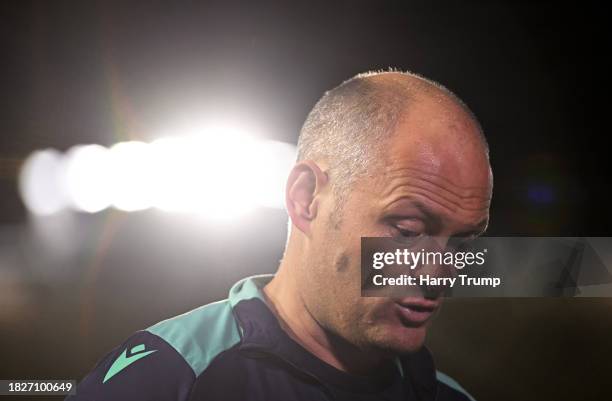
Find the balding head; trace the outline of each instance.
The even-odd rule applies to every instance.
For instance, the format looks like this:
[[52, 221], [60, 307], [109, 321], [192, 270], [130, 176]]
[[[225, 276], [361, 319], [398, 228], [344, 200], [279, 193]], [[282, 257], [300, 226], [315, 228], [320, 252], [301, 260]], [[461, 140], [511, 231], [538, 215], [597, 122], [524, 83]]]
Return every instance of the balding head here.
[[[331, 184], [338, 201], [338, 213], [354, 180], [364, 173], [373, 171], [379, 166], [385, 163], [389, 139], [397, 132], [396, 128], [399, 123], [406, 118], [415, 104], [426, 102], [437, 106], [437, 110], [446, 114], [456, 114], [473, 121], [475, 134], [488, 156], [488, 148], [480, 126], [472, 112], [456, 95], [440, 84], [413, 73], [389, 71], [390, 72], [370, 72], [357, 75], [331, 90], [327, 91], [310, 112], [302, 128], [298, 144], [298, 160], [313, 160], [327, 165]], [[461, 135], [470, 135], [462, 131]]]
[[[445, 249], [449, 243], [463, 242], [481, 234], [487, 226], [492, 189], [492, 178], [487, 148], [478, 122], [458, 98], [440, 85], [413, 74], [389, 72], [362, 74], [326, 93], [313, 109], [304, 125], [299, 142], [299, 158], [287, 180], [286, 201], [291, 227], [284, 259], [275, 282], [297, 298], [319, 327], [359, 349], [398, 352], [412, 352], [422, 346], [429, 319], [393, 299], [360, 297], [361, 237], [389, 237], [402, 244], [417, 238], [435, 238], [437, 246]], [[436, 305], [442, 300], [428, 299]]]

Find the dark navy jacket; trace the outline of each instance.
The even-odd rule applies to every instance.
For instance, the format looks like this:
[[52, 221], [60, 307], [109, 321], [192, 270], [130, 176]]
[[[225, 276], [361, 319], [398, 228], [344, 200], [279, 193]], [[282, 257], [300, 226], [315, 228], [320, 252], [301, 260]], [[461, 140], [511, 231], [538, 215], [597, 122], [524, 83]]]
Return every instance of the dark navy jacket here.
[[323, 400], [382, 400], [463, 401], [474, 400], [454, 380], [435, 370], [430, 352], [425, 347], [415, 354], [397, 359], [397, 365], [375, 377], [357, 377], [338, 370], [323, 362], [308, 352], [285, 333], [263, 299], [261, 289], [273, 276], [268, 275], [246, 278], [232, 287], [228, 299], [203, 306], [187, 313], [161, 322], [145, 330], [136, 333], [100, 361], [92, 372], [78, 384], [76, 396], [69, 396], [67, 400], [99, 401], [114, 400], [146, 401], [159, 400], [262, 401]]

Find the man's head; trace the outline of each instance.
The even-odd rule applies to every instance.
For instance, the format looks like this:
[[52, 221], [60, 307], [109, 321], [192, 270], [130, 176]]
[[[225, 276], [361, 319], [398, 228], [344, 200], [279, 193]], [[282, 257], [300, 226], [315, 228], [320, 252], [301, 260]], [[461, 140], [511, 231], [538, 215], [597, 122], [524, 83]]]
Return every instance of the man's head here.
[[289, 177], [286, 195], [291, 228], [287, 251], [292, 253], [299, 262], [292, 264], [290, 273], [298, 283], [299, 296], [310, 314], [322, 328], [360, 348], [399, 352], [415, 351], [423, 344], [427, 322], [422, 322], [423, 309], [435, 308], [440, 300], [403, 300], [360, 297], [360, 237], [434, 236], [445, 240], [475, 236], [486, 228], [492, 189], [492, 179], [486, 142], [477, 121], [467, 107], [446, 88], [413, 74], [386, 72], [359, 75], [326, 93], [310, 113], [302, 129], [298, 146], [298, 161]]

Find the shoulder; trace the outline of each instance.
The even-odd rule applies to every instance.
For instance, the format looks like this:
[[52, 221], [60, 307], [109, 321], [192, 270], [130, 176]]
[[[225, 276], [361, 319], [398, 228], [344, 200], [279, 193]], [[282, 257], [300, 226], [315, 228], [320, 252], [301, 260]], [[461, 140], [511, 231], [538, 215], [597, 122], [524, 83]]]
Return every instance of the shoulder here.
[[220, 353], [232, 347], [240, 341], [240, 335], [237, 323], [233, 315], [231, 306], [228, 300], [208, 304], [186, 313], [161, 322], [147, 329], [147, 331], [161, 338], [173, 347], [189, 365], [196, 376], [206, 369], [212, 360]]
[[162, 321], [142, 331], [137, 332], [101, 359], [92, 371], [77, 385], [77, 396], [67, 398], [73, 400], [126, 400], [137, 401], [165, 399], [172, 400], [185, 400], [188, 396], [195, 379], [210, 363], [220, 353], [240, 342], [240, 335], [228, 301], [220, 301], [200, 307], [184, 314]]
[[179, 400], [185, 399], [195, 378], [192, 370], [176, 350], [161, 338], [146, 331], [139, 331], [132, 335], [125, 341], [102, 358], [93, 369], [78, 385], [76, 389], [76, 395], [66, 398], [71, 401], [90, 400], [128, 400], [141, 401], [158, 399]]
[[458, 400], [467, 401], [475, 401], [475, 399], [455, 380], [449, 376], [439, 371], [436, 371], [436, 378], [438, 385], [438, 400], [443, 401]]

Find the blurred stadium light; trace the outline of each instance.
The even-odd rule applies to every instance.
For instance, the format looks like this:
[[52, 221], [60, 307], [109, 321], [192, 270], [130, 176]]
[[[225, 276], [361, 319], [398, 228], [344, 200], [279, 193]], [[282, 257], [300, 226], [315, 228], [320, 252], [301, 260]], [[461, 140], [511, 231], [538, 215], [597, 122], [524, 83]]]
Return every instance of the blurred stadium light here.
[[155, 165], [164, 163], [164, 160], [153, 160], [153, 156], [149, 145], [143, 142], [131, 141], [117, 143], [110, 148], [110, 154], [111, 164], [109, 170], [111, 186], [111, 202], [114, 207], [120, 210], [127, 211], [136, 211], [149, 208], [154, 205], [153, 192], [153, 187], [155, 180]]
[[20, 194], [28, 210], [35, 215], [49, 215], [68, 209], [95, 214], [110, 206], [129, 212], [153, 207], [168, 211], [195, 213], [217, 218], [237, 216], [255, 207], [283, 208], [284, 202], [284, 187], [286, 178], [295, 158], [295, 146], [287, 143], [253, 138], [236, 130], [217, 127], [200, 134], [162, 138], [150, 143], [132, 141], [116, 143], [109, 149], [99, 145], [77, 145], [64, 154], [52, 149], [35, 151], [24, 161], [19, 178]]
[[111, 192], [111, 184], [108, 172], [111, 166], [110, 153], [108, 149], [99, 145], [74, 146], [65, 156], [66, 169], [65, 170], [65, 175], [68, 197], [73, 207], [78, 210], [94, 213], [109, 207], [112, 201]]
[[22, 199], [28, 210], [37, 215], [48, 215], [56, 213], [62, 210], [67, 206], [68, 202], [64, 185], [64, 168], [63, 157], [58, 151], [51, 149], [46, 149], [33, 152], [26, 160], [22, 166], [19, 176], [19, 189]]

